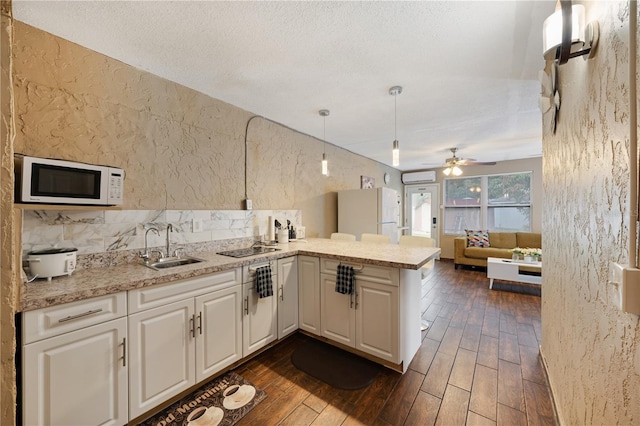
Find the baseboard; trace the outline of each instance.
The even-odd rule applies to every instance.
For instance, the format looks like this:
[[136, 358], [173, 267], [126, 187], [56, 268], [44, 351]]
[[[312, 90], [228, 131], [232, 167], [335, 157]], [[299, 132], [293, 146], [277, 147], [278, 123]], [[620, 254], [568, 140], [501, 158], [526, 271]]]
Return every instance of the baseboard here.
[[546, 359], [543, 353], [542, 345], [539, 345], [539, 352], [546, 378], [549, 385], [550, 394], [554, 412], [555, 416], [558, 421], [559, 426], [563, 426], [565, 423], [562, 419], [558, 411], [555, 397], [556, 393], [553, 385], [550, 379], [549, 380], [548, 365]]

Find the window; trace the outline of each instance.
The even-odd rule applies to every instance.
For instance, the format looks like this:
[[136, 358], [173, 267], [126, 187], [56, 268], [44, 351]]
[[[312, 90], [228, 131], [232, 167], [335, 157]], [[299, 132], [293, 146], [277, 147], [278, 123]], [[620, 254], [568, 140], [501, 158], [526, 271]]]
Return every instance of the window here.
[[465, 229], [486, 229], [490, 231], [499, 232], [531, 231], [531, 172], [457, 178], [449, 178], [444, 180], [444, 234], [464, 234]]

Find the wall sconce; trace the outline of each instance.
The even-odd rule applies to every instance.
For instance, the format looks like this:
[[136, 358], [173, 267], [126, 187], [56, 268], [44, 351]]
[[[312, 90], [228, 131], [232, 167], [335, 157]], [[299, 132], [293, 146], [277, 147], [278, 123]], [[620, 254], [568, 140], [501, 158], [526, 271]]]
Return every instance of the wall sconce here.
[[585, 26], [584, 22], [585, 16], [585, 10], [583, 5], [572, 5], [571, 0], [559, 0], [560, 7], [543, 22], [543, 55], [546, 60], [554, 60], [560, 65], [564, 64], [571, 58], [584, 55], [585, 60], [594, 56], [599, 37], [599, 26], [597, 21], [590, 22]]

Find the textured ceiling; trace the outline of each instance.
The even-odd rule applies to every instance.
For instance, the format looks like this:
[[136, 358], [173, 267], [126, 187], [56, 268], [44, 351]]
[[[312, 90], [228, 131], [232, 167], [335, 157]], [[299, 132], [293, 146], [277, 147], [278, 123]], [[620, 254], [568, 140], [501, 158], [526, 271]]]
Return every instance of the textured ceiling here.
[[[161, 1], [13, 1], [14, 18], [99, 52], [316, 137], [323, 139], [323, 119], [317, 112], [324, 107], [332, 112], [326, 119], [326, 141], [390, 165], [394, 126], [394, 101], [397, 101], [397, 135], [401, 151], [400, 170], [417, 170], [441, 165], [450, 154], [449, 147], [459, 147], [458, 156], [484, 161], [500, 161], [541, 155], [541, 116], [537, 106], [540, 88], [536, 72], [544, 66], [542, 55], [542, 21], [555, 10], [555, 1], [506, 1], [338, 2], [314, 1], [291, 2]], [[390, 86], [401, 85], [404, 91], [395, 99], [389, 93]]]

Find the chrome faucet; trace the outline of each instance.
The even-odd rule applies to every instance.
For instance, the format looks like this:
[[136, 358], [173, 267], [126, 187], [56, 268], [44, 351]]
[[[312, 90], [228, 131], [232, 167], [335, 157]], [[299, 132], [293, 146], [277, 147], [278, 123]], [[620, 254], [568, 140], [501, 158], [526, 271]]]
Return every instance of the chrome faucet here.
[[170, 255], [170, 242], [169, 233], [173, 231], [173, 227], [172, 224], [168, 224], [166, 230], [166, 256], [169, 257]]
[[139, 257], [143, 258], [147, 263], [151, 255], [150, 254], [148, 248], [148, 244], [147, 237], [149, 232], [152, 231], [156, 233], [156, 235], [160, 236], [160, 233], [158, 229], [154, 227], [150, 227], [146, 230], [144, 239], [145, 243], [144, 252], [139, 255]]

